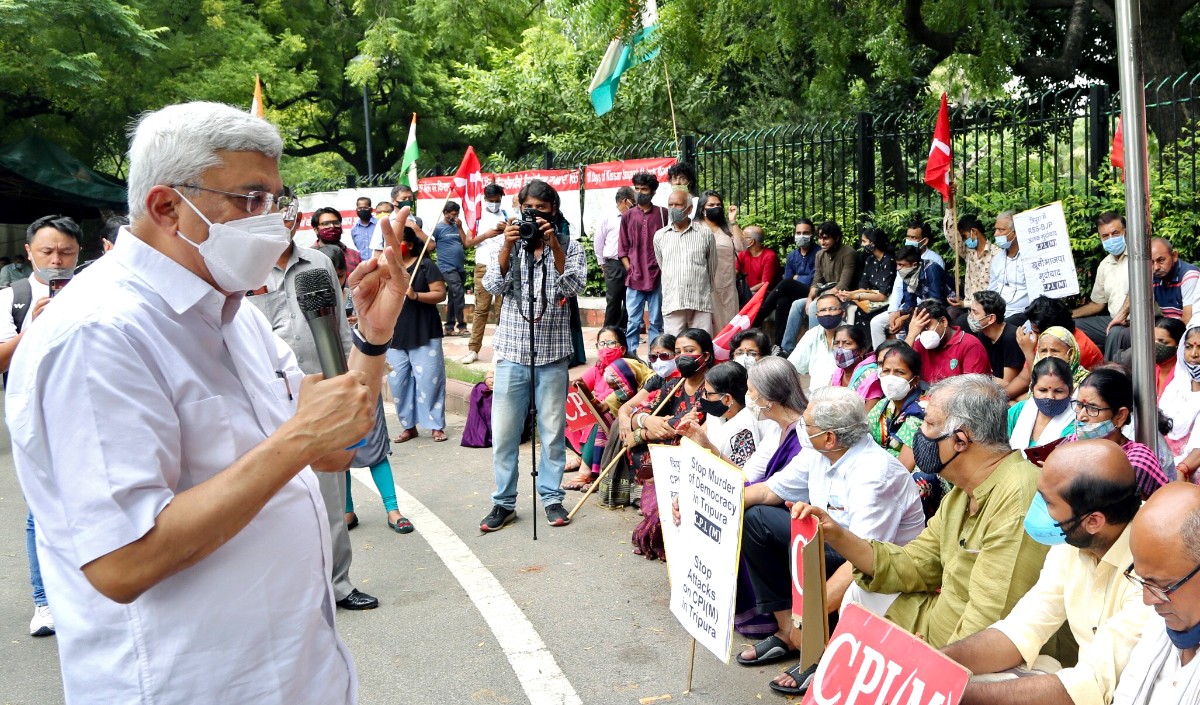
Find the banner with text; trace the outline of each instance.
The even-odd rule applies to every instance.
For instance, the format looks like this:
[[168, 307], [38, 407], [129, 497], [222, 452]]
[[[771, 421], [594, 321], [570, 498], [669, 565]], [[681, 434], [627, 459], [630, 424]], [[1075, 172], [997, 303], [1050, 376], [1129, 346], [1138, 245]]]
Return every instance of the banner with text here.
[[905, 630], [855, 604], [849, 604], [841, 612], [838, 625], [820, 662], [802, 705], [832, 705], [844, 703], [905, 703], [909, 705], [958, 705], [970, 677], [968, 671]]
[[618, 161], [587, 165], [584, 170], [584, 193], [583, 197], [584, 215], [584, 231], [593, 238], [603, 218], [616, 217], [618, 213], [615, 202], [616, 192], [621, 186], [632, 186], [631, 178], [635, 173], [648, 172], [655, 176], [659, 184], [654, 200], [655, 205], [665, 206], [670, 192], [667, 170], [678, 161], [672, 157]]
[[[743, 514], [744, 477], [739, 469], [684, 437], [679, 446], [651, 446], [651, 457], [655, 473], [655, 491], [659, 504], [670, 579], [670, 609], [689, 634], [725, 663], [729, 662], [732, 646], [734, 609]], [[678, 528], [673, 523], [671, 506], [677, 495], [682, 522]]]
[[1070, 244], [1070, 238], [1061, 201], [1050, 204], [1014, 215], [1013, 223], [1020, 249], [1020, 257], [1024, 268], [1026, 284], [1030, 299], [1043, 295], [1052, 298], [1062, 298], [1079, 294], [1080, 288]]
[[[557, 170], [532, 170], [484, 176], [485, 183], [493, 181], [503, 187], [507, 197], [515, 196], [527, 182], [536, 179], [546, 181], [559, 195], [561, 212], [570, 225], [571, 238], [578, 241], [582, 235], [582, 218], [580, 188], [580, 177], [578, 169], [561, 169]], [[506, 211], [510, 211], [510, 217], [519, 216], [509, 197], [502, 205]]]

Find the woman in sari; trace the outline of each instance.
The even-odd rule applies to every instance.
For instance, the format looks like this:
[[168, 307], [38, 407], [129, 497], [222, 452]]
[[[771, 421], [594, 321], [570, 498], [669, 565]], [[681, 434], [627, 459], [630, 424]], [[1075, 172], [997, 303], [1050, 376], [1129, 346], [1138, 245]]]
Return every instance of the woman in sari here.
[[1034, 364], [1031, 374], [1030, 398], [1016, 403], [1008, 410], [1008, 427], [1011, 449], [1017, 450], [1049, 444], [1074, 432], [1076, 418], [1070, 402], [1075, 386], [1068, 363], [1056, 357], [1047, 356]]
[[866, 411], [870, 411], [884, 396], [879, 382], [878, 367], [875, 353], [871, 348], [868, 334], [864, 326], [848, 325], [840, 325], [835, 331], [834, 346], [835, 361], [838, 368], [832, 375], [831, 385], [852, 388], [864, 401]]

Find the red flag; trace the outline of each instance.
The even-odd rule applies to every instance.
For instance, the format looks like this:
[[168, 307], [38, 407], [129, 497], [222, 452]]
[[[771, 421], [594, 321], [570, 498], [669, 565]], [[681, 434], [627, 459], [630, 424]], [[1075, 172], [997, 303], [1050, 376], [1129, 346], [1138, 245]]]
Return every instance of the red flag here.
[[454, 177], [453, 191], [457, 193], [462, 199], [463, 223], [466, 230], [475, 235], [476, 227], [482, 208], [484, 183], [481, 172], [481, 165], [474, 151], [472, 146], [468, 146], [462, 162]]
[[1124, 158], [1123, 132], [1121, 118], [1118, 117], [1115, 133], [1113, 138], [1110, 159], [1111, 164], [1117, 168], [1124, 169], [1125, 165]]
[[762, 286], [732, 320], [723, 328], [713, 341], [717, 361], [726, 361], [730, 359], [730, 347], [733, 337], [738, 333], [750, 328], [761, 307], [766, 294], [768, 287]]
[[950, 191], [949, 186], [951, 174], [952, 159], [951, 136], [947, 100], [947, 95], [942, 93], [939, 111], [925, 173], [924, 181], [931, 187], [941, 193], [944, 201], [950, 201]]

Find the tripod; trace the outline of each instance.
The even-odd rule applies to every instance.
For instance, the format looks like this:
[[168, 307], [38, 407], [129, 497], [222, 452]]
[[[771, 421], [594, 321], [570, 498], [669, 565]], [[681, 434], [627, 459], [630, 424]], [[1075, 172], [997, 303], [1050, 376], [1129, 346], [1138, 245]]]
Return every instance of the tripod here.
[[[535, 276], [534, 240], [527, 240], [524, 245], [527, 275], [525, 286], [529, 289], [528, 315], [529, 331], [529, 400], [528, 417], [531, 428], [531, 467], [532, 488], [531, 488], [533, 540], [537, 540], [538, 471], [537, 458], [537, 444], [540, 438], [537, 420], [536, 387], [536, 366], [535, 362], [536, 346], [536, 325], [535, 302], [536, 295]], [[547, 273], [543, 272], [543, 287]], [[548, 253], [542, 252], [543, 262]]]

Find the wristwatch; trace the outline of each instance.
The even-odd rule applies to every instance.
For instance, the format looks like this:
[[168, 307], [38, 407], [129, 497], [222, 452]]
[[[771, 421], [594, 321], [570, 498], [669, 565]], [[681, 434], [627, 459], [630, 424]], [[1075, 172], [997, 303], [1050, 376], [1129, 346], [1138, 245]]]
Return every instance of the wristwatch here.
[[356, 325], [352, 329], [352, 343], [363, 355], [370, 356], [377, 356], [384, 355], [390, 346], [388, 343], [376, 345], [367, 341], [363, 336]]

